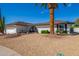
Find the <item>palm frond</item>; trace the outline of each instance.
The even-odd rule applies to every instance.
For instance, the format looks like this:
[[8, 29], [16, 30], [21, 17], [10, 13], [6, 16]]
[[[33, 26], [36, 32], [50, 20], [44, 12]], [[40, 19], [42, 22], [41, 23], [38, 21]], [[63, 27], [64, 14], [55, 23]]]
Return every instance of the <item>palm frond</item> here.
[[40, 6], [42, 9], [42, 7], [47, 8], [47, 3], [35, 3], [35, 6]]
[[43, 3], [42, 2], [41, 7], [47, 8], [47, 3]]
[[37, 4], [39, 3], [35, 3], [35, 6], [39, 5]]
[[70, 3], [63, 3], [63, 4], [66, 8]]

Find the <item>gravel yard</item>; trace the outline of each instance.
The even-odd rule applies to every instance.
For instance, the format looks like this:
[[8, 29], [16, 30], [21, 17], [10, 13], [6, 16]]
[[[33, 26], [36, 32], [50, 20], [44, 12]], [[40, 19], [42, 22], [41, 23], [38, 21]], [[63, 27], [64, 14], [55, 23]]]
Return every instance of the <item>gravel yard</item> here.
[[56, 56], [58, 52], [63, 52], [65, 56], [73, 56], [78, 55], [79, 57], [79, 35], [68, 35], [64, 36], [50, 35], [43, 35], [35, 33], [31, 34], [27, 34], [20, 36], [12, 38], [5, 38], [4, 36], [0, 36], [0, 45], [3, 46], [7, 47], [14, 50], [15, 51], [23, 56]]

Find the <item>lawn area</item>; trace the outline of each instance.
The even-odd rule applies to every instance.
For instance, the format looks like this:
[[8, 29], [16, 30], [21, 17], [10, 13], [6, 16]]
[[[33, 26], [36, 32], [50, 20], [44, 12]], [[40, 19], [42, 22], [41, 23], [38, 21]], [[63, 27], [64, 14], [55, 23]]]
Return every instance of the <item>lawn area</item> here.
[[67, 56], [72, 55], [70, 56], [75, 55], [73, 56], [78, 55], [79, 55], [79, 35], [69, 35], [63, 36], [49, 35], [43, 35], [35, 33], [33, 34], [28, 34], [17, 37], [11, 38], [7, 38], [7, 39], [4, 37], [0, 36], [0, 45], [3, 46], [7, 47], [14, 50], [20, 54], [24, 56], [29, 56], [27, 55], [34, 56], [41, 55], [39, 56], [43, 55], [48, 56], [49, 55], [53, 56], [57, 55], [58, 52], [63, 52], [65, 56]]

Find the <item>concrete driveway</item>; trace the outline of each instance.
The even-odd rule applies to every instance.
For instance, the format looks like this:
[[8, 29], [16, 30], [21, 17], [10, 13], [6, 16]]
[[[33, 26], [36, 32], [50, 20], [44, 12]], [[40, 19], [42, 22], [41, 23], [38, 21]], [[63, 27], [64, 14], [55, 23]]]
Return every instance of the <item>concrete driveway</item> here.
[[3, 46], [0, 46], [0, 56], [21, 56], [21, 55], [11, 49], [8, 48]]

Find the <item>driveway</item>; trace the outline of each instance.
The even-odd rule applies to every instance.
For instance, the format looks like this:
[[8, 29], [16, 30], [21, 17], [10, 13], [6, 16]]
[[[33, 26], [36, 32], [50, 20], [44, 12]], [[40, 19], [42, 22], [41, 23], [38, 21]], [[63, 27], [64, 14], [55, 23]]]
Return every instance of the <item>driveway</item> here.
[[21, 55], [11, 49], [8, 48], [3, 46], [0, 46], [0, 56], [19, 56]]

